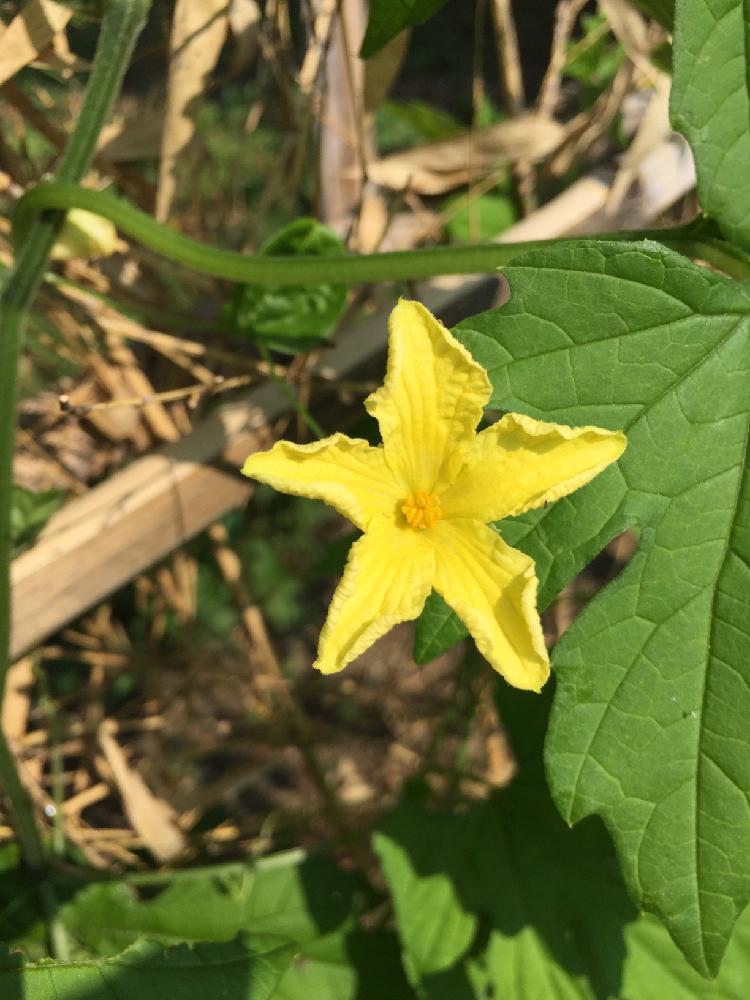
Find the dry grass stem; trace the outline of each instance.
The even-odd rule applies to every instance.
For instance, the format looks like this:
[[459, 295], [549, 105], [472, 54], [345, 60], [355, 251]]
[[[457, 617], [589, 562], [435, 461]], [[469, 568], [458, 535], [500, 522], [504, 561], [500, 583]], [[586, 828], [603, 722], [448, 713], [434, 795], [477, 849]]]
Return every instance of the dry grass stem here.
[[491, 6], [498, 44], [498, 63], [505, 105], [509, 115], [513, 117], [521, 113], [525, 106], [525, 95], [516, 28], [510, 0], [491, 0]]
[[559, 0], [555, 10], [553, 33], [549, 62], [541, 85], [537, 102], [537, 108], [540, 114], [547, 116], [554, 115], [559, 101], [564, 67], [569, 58], [568, 45], [579, 15], [589, 0]]

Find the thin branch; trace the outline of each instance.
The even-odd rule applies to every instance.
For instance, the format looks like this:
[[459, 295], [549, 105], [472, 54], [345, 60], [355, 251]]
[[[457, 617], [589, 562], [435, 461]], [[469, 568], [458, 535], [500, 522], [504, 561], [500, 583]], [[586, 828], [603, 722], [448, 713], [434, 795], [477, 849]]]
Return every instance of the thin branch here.
[[549, 62], [541, 85], [537, 102], [537, 107], [540, 114], [551, 117], [554, 113], [559, 100], [563, 71], [567, 60], [570, 56], [567, 46], [581, 11], [589, 0], [560, 0], [556, 8], [552, 42]]
[[492, 8], [496, 30], [498, 47], [498, 63], [506, 108], [510, 116], [514, 117], [523, 111], [525, 104], [525, 96], [516, 29], [510, 0], [492, 0]]

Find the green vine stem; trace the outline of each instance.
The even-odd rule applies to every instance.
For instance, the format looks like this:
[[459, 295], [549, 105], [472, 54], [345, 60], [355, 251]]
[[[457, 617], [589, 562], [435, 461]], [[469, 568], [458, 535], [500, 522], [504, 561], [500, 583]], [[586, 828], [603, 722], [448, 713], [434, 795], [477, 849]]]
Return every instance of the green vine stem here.
[[[11, 595], [10, 581], [11, 539], [12, 468], [15, 439], [16, 386], [18, 357], [27, 312], [46, 269], [49, 255], [63, 219], [62, 213], [37, 214], [28, 224], [22, 241], [17, 244], [17, 256], [0, 295], [0, 707], [3, 701], [10, 659]], [[107, 0], [101, 30], [83, 105], [77, 122], [59, 166], [58, 176], [61, 182], [73, 184], [83, 178], [93, 155], [99, 135], [118, 91], [149, 7], [151, 0]], [[18, 773], [15, 759], [4, 736], [0, 730], [0, 781], [10, 803], [24, 859], [29, 867], [41, 876], [46, 866], [45, 850], [28, 795]], [[48, 917], [52, 917], [49, 886], [42, 881], [41, 895]]]
[[[248, 256], [200, 243], [165, 226], [120, 198], [108, 193], [85, 189], [76, 184], [59, 180], [39, 184], [18, 200], [13, 220], [14, 240], [21, 242], [39, 214], [48, 209], [82, 208], [109, 219], [124, 233], [165, 257], [198, 272], [241, 283], [264, 285], [291, 285], [419, 280], [443, 274], [488, 273], [496, 270], [524, 251], [561, 242], [561, 239], [458, 247], [450, 246], [343, 257], [300, 257]], [[686, 225], [664, 229], [613, 232], [586, 236], [587, 240], [655, 240], [685, 255], [702, 259], [739, 279], [750, 279], [750, 257], [716, 236], [709, 222], [699, 219]]]

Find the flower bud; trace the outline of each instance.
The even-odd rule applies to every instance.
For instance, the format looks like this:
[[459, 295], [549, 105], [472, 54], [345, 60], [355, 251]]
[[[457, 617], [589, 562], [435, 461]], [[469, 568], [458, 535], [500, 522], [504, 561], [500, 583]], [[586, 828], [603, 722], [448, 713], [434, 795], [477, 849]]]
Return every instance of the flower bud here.
[[53, 260], [69, 260], [77, 258], [88, 258], [113, 255], [125, 246], [118, 236], [116, 228], [112, 222], [101, 216], [82, 209], [74, 208], [69, 211], [51, 254]]

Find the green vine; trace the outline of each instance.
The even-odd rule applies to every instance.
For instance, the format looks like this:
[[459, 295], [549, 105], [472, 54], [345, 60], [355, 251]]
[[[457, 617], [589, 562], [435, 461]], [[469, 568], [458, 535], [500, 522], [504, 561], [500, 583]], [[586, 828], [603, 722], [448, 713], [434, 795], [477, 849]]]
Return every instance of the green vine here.
[[[262, 285], [299, 285], [323, 283], [353, 284], [365, 282], [418, 280], [445, 274], [489, 273], [501, 268], [520, 253], [542, 246], [560, 243], [562, 239], [454, 247], [449, 246], [344, 257], [299, 257], [249, 256], [200, 243], [165, 226], [120, 198], [107, 193], [85, 189], [74, 183], [59, 180], [40, 184], [26, 193], [17, 204], [13, 220], [14, 240], [21, 243], [39, 215], [49, 209], [81, 208], [108, 218], [123, 232], [164, 257], [198, 272], [231, 281]], [[665, 229], [623, 231], [591, 235], [586, 239], [627, 241], [654, 240], [685, 255], [701, 259], [740, 279], [750, 279], [750, 260], [744, 253], [717, 237], [709, 222], [700, 219], [686, 225]]]

